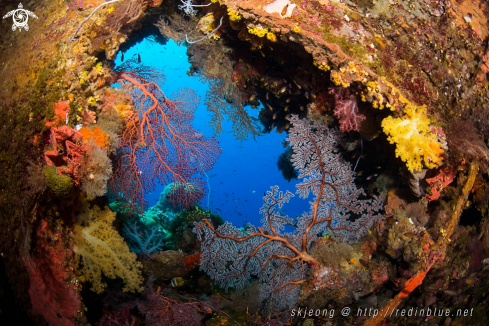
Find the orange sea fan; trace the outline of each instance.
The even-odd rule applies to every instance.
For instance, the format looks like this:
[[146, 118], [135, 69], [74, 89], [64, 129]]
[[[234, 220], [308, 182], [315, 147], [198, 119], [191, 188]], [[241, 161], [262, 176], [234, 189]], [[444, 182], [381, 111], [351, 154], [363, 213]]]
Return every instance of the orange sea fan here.
[[100, 127], [96, 127], [92, 130], [88, 128], [83, 127], [78, 131], [82, 134], [82, 138], [84, 142], [90, 141], [93, 137], [95, 144], [102, 148], [104, 147], [107, 148], [109, 144], [108, 143], [109, 137], [106, 132], [103, 131]]

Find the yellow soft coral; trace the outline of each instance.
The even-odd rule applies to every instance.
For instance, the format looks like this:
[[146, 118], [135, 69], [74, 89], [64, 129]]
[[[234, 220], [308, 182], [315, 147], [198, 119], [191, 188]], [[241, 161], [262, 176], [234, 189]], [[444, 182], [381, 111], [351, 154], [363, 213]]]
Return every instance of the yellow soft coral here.
[[113, 279], [119, 277], [124, 280], [125, 285], [122, 291], [127, 291], [131, 292], [144, 290], [141, 286], [143, 279], [141, 275], [141, 265], [136, 259], [136, 254], [132, 253], [123, 239], [118, 233], [113, 226], [116, 214], [107, 207], [102, 211], [98, 206], [91, 209], [85, 208], [79, 216], [81, 221], [75, 225], [73, 234], [74, 248], [74, 252], [82, 258], [83, 264], [81, 272], [85, 279], [92, 283], [92, 290], [98, 293], [104, 292], [106, 285], [102, 280], [102, 273], [106, 276]]
[[386, 118], [382, 121], [382, 127], [385, 133], [389, 136], [388, 140], [391, 144], [396, 143], [396, 156], [401, 158], [406, 164], [411, 173], [415, 170], [421, 170], [423, 166], [422, 162], [424, 161], [426, 167], [431, 168], [435, 167], [441, 163], [441, 154], [445, 151], [441, 148], [441, 144], [435, 135], [430, 132], [430, 121], [426, 114], [426, 106], [417, 107], [409, 104], [404, 110], [406, 114], [403, 119], [398, 118], [394, 118], [390, 116]]

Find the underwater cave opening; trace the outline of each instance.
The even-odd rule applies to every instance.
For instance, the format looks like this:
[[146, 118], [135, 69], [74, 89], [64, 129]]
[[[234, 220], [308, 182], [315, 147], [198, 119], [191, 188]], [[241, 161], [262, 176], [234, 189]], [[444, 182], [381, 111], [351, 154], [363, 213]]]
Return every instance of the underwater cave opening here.
[[463, 210], [461, 214], [460, 219], [459, 225], [462, 226], [476, 226], [480, 223], [483, 218], [483, 216], [477, 206], [472, 204], [469, 204], [473, 202], [473, 195], [470, 195], [468, 201], [468, 205], [471, 205], [470, 206]]

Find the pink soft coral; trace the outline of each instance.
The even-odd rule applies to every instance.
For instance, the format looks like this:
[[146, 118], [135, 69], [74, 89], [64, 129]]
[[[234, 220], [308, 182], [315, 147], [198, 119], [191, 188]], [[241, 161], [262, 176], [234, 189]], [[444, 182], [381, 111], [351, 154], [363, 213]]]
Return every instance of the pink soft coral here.
[[355, 96], [348, 91], [350, 90], [343, 88], [339, 87], [335, 87], [330, 90], [330, 94], [333, 94], [335, 98], [335, 105], [334, 114], [337, 119], [339, 119], [340, 127], [341, 132], [360, 131], [360, 122], [367, 118], [363, 115], [359, 114], [358, 109], [357, 100]]

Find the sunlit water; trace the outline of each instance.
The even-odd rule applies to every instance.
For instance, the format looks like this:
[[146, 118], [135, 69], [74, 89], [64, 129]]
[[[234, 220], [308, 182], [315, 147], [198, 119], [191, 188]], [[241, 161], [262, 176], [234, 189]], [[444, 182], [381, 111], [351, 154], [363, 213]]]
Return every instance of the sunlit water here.
[[[224, 131], [218, 139], [222, 149], [222, 153], [213, 169], [207, 172], [209, 180], [210, 194], [199, 203], [203, 208], [209, 208], [237, 226], [241, 226], [248, 222], [259, 226], [261, 217], [259, 210], [263, 203], [263, 194], [274, 185], [279, 185], [281, 191], [288, 190], [295, 194], [295, 186], [299, 180], [288, 182], [283, 178], [276, 164], [279, 156], [284, 150], [282, 143], [286, 137], [286, 133], [278, 133], [274, 132], [240, 142], [233, 137], [230, 121], [225, 121], [223, 125]], [[178, 89], [184, 87], [192, 88], [201, 98], [200, 104], [195, 113], [194, 128], [208, 136], [213, 136], [213, 130], [209, 127], [210, 115], [204, 104], [205, 96], [208, 86], [200, 81], [198, 76], [190, 76], [186, 74], [190, 66], [186, 52], [186, 47], [177, 45], [171, 39], [164, 45], [143, 41], [124, 52], [125, 59], [140, 55], [142, 64], [153, 66], [163, 70], [167, 81], [160, 87], [167, 97], [171, 98], [172, 93]], [[309, 200], [300, 199], [297, 195], [282, 209], [283, 213], [293, 217], [309, 210]], [[149, 202], [149, 206], [153, 206], [158, 200], [165, 185], [159, 185], [156, 189], [146, 197]], [[247, 111], [256, 118], [259, 112], [248, 107]], [[115, 63], [120, 65], [121, 53], [119, 52]]]

